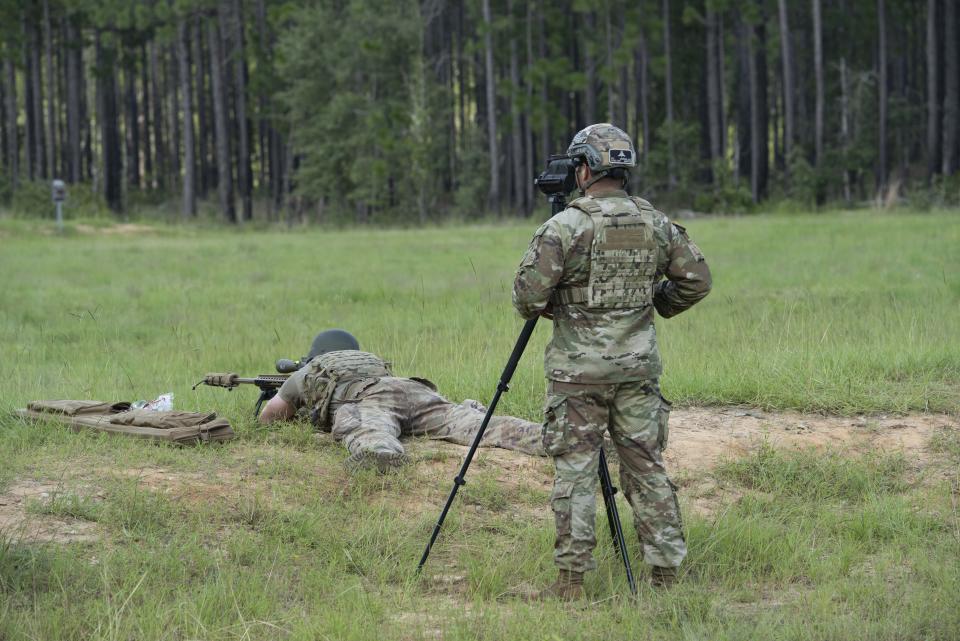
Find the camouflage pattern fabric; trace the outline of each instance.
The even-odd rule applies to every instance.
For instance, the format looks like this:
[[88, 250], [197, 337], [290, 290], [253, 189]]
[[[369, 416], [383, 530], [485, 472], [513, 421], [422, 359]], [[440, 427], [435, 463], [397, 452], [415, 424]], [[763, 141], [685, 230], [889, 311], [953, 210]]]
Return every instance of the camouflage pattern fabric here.
[[608, 430], [620, 460], [620, 483], [634, 513], [634, 525], [643, 547], [644, 561], [656, 567], [678, 567], [687, 553], [675, 489], [664, 469], [662, 452], [667, 443], [669, 405], [661, 398], [657, 381], [662, 371], [654, 324], [654, 311], [669, 318], [689, 308], [709, 293], [712, 276], [701, 252], [681, 228], [640, 198], [630, 198], [623, 190], [597, 190], [577, 200], [538, 229], [521, 262], [513, 288], [513, 305], [525, 319], [542, 314], [552, 316], [554, 333], [544, 355], [548, 389], [543, 440], [546, 452], [555, 458], [556, 474], [551, 503], [556, 522], [555, 561], [561, 570], [583, 572], [594, 568], [596, 493], [599, 450]]
[[524, 318], [532, 318], [543, 312], [552, 313], [554, 332], [545, 354], [546, 377], [550, 380], [591, 384], [659, 379], [662, 369], [654, 325], [654, 308], [665, 319], [682, 312], [707, 295], [711, 286], [710, 271], [700, 251], [679, 225], [672, 224], [664, 214], [651, 209], [649, 216], [656, 253], [655, 270], [651, 280], [653, 306], [618, 308], [592, 308], [585, 303], [557, 304], [551, 302], [555, 291], [585, 287], [589, 284], [594, 240], [594, 219], [585, 209], [595, 207], [606, 217], [636, 216], [641, 208], [621, 190], [608, 190], [573, 201], [585, 208], [569, 207], [550, 219], [538, 229], [519, 266], [513, 289], [513, 305]]
[[554, 457], [556, 475], [551, 501], [556, 523], [555, 561], [560, 569], [578, 572], [596, 569], [592, 553], [596, 545], [595, 527], [596, 493], [600, 447], [608, 428], [620, 459], [620, 485], [633, 510], [634, 526], [642, 546], [645, 562], [654, 566], [678, 567], [687, 554], [680, 511], [674, 487], [666, 473], [661, 452], [666, 445], [669, 404], [661, 398], [656, 382], [633, 382], [605, 385], [585, 385], [550, 381], [545, 411], [544, 445], [546, 452]]
[[[344, 443], [352, 455], [367, 453], [378, 455], [403, 454], [404, 449], [399, 439], [405, 435], [425, 436], [464, 445], [471, 444], [479, 428], [486, 410], [475, 400], [454, 404], [421, 381], [392, 377], [373, 377], [338, 385], [330, 404], [331, 433]], [[480, 446], [505, 448], [537, 456], [544, 456], [541, 440], [542, 425], [512, 417], [494, 416], [486, 430]]]

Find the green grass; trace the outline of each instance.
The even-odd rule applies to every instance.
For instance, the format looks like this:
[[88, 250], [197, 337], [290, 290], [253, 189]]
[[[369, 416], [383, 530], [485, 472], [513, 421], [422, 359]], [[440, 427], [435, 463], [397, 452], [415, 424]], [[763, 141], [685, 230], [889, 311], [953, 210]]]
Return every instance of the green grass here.
[[[665, 594], [642, 585], [639, 601], [631, 601], [602, 520], [598, 521], [599, 569], [586, 580], [593, 606], [526, 605], [508, 594], [550, 581], [553, 527], [547, 504], [548, 461], [517, 476], [479, 456], [421, 580], [412, 573], [461, 458], [420, 445], [415, 466], [401, 474], [346, 476], [341, 447], [298, 424], [263, 430], [251, 422], [254, 390], [189, 389], [207, 371], [269, 372], [276, 357], [301, 356], [316, 330], [336, 326], [350, 328], [367, 348], [391, 358], [398, 373], [428, 376], [451, 398], [488, 400], [521, 324], [508, 305], [512, 272], [535, 224], [418, 230], [236, 231], [166, 227], [145, 236], [39, 235], [36, 223], [0, 220], [0, 271], [5, 279], [0, 314], [0, 493], [23, 478], [54, 483], [58, 491], [26, 505], [28, 518], [93, 521], [100, 539], [83, 543], [25, 543], [0, 530], [0, 638], [5, 639], [585, 639], [956, 639], [960, 631], [960, 534], [957, 430], [942, 429], [931, 442], [931, 455], [946, 464], [926, 471], [895, 453], [783, 452], [768, 447], [700, 474], [718, 487], [708, 514], [691, 509], [691, 485], [681, 488], [690, 553], [680, 585]], [[712, 263], [716, 291], [690, 313], [658, 325], [666, 366], [664, 394], [681, 405], [727, 403], [834, 412], [960, 411], [960, 214], [940, 212], [922, 215], [836, 215], [695, 220], [687, 226]], [[213, 408], [232, 420], [240, 438], [224, 446], [183, 448], [21, 423], [7, 413], [31, 399], [61, 397], [134, 400], [172, 391], [178, 408]], [[537, 419], [544, 393], [540, 356], [549, 331], [541, 326], [504, 401], [503, 411]], [[634, 536], [628, 536], [636, 573], [645, 577]], [[620, 503], [628, 534], [630, 509]]]
[[[352, 329], [365, 347], [390, 357], [400, 372], [429, 376], [454, 397], [487, 397], [521, 326], [508, 301], [512, 274], [534, 225], [414, 230], [297, 231], [251, 233], [168, 227], [148, 236], [80, 235], [64, 238], [37, 235], [19, 221], [0, 221], [1, 263], [7, 303], [0, 311], [0, 335], [7, 346], [0, 365], [7, 380], [0, 406], [8, 408], [38, 396], [146, 397], [173, 390], [180, 405], [214, 405], [235, 415], [250, 402], [247, 394], [189, 387], [208, 370], [269, 371], [277, 357], [302, 355], [316, 331], [335, 325]], [[859, 214], [701, 220], [689, 222], [690, 231], [711, 262], [715, 292], [686, 315], [657, 324], [666, 366], [663, 382], [667, 397], [682, 404], [748, 403], [764, 407], [844, 412], [925, 410], [954, 411], [960, 402], [960, 213], [945, 212], [923, 215]], [[538, 330], [505, 403], [510, 412], [538, 416], [543, 385], [540, 355], [550, 332], [546, 326]]]

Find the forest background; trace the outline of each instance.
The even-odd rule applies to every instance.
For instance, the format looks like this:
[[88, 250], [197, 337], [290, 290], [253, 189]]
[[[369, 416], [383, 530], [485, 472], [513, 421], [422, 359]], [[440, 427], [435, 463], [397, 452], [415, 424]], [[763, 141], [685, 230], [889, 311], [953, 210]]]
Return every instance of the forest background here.
[[532, 181], [550, 153], [564, 150], [572, 134], [590, 122], [613, 121], [635, 136], [641, 161], [630, 186], [665, 207], [724, 212], [907, 203], [914, 209], [960, 204], [960, 68], [958, 0], [685, 0], [163, 0], [0, 0], [0, 206], [19, 215], [50, 215], [49, 179], [61, 178], [70, 183], [69, 214], [167, 219], [405, 224], [480, 217], [492, 213], [526, 216], [538, 205]]

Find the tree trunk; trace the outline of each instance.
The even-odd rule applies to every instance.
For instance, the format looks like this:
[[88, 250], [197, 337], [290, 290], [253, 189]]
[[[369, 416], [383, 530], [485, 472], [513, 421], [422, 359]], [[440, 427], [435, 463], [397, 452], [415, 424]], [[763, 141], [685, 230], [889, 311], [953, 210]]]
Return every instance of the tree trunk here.
[[56, 158], [60, 146], [58, 138], [57, 114], [58, 97], [55, 90], [55, 81], [52, 30], [50, 15], [49, 0], [43, 0], [42, 4], [43, 16], [43, 31], [47, 94], [47, 131], [45, 153], [49, 177], [54, 177], [58, 172]]
[[213, 181], [210, 174], [210, 120], [207, 102], [208, 93], [206, 55], [203, 45], [204, 37], [204, 23], [202, 19], [194, 21], [193, 36], [194, 45], [193, 56], [194, 61], [197, 111], [197, 134], [196, 138], [198, 151], [197, 158], [197, 184], [199, 197], [205, 198]]
[[814, 40], [814, 70], [816, 89], [815, 124], [815, 166], [819, 167], [823, 161], [824, 110], [825, 101], [824, 88], [823, 56], [822, 45], [822, 31], [821, 0], [812, 0], [812, 5]]
[[[841, 57], [840, 63], [841, 87], [841, 146], [846, 160], [846, 153], [849, 149], [850, 135], [850, 123], [849, 90], [848, 78], [846, 61], [845, 57]], [[851, 184], [851, 175], [845, 159], [845, 164], [843, 168], [844, 198], [848, 204], [852, 201]]]
[[[611, 75], [610, 81], [606, 83], [607, 105], [607, 121], [621, 127], [626, 127], [626, 122], [618, 122], [619, 106], [619, 98], [618, 89], [616, 85], [615, 76]], [[614, 69], [614, 39], [611, 21], [611, 9], [609, 1], [604, 8], [605, 35], [606, 47], [605, 68], [608, 72]]]
[[[267, 182], [267, 169], [269, 165], [269, 124], [266, 116], [268, 97], [262, 88], [258, 96], [258, 108], [257, 121], [259, 156], [259, 185], [261, 190]], [[258, 40], [260, 59], [258, 63], [265, 64], [269, 45], [266, 21], [266, 13], [265, 0], [255, 0], [256, 31]]]
[[466, 58], [464, 54], [464, 42], [465, 36], [464, 11], [463, 0], [458, 0], [457, 5], [457, 37], [456, 41], [457, 83], [458, 88], [457, 95], [458, 119], [460, 137], [458, 141], [458, 152], [462, 151], [467, 130], [466, 115], [466, 101], [468, 88], [467, 67]]
[[8, 175], [11, 185], [15, 188], [19, 183], [19, 137], [17, 119], [18, 111], [16, 77], [15, 65], [11, 59], [3, 60], [3, 70], [6, 81], [5, 106], [5, 114], [7, 121], [7, 129], [8, 133], [7, 140]]
[[663, 39], [664, 43], [665, 71], [666, 113], [668, 157], [668, 188], [673, 189], [677, 183], [675, 169], [675, 157], [673, 123], [674, 116], [673, 103], [673, 87], [670, 30], [670, 0], [663, 0], [663, 16], [664, 30]]
[[493, 26], [490, 5], [490, 0], [482, 0], [482, 10], [485, 27], [484, 42], [484, 59], [487, 113], [486, 113], [490, 170], [489, 206], [495, 209], [499, 207], [500, 201], [500, 187], [499, 164], [497, 141], [496, 104], [495, 106], [496, 93], [493, 58]]
[[179, 90], [176, 67], [176, 54], [174, 45], [164, 47], [163, 65], [164, 81], [165, 90], [163, 95], [169, 98], [169, 104], [167, 109], [168, 125], [169, 160], [168, 164], [172, 178], [171, 188], [176, 188], [181, 180], [181, 137], [179, 111], [180, 107]]
[[640, 114], [642, 141], [642, 153], [643, 161], [641, 167], [641, 176], [645, 174], [649, 163], [649, 157], [651, 146], [651, 133], [649, 115], [649, 55], [645, 34], [641, 30], [638, 40], [638, 57], [636, 61], [638, 77], [638, 99]]
[[584, 69], [586, 78], [584, 122], [577, 124], [584, 126], [595, 123], [597, 116], [596, 98], [597, 94], [596, 60], [594, 52], [594, 45], [592, 41], [596, 36], [596, 14], [592, 9], [585, 15], [585, 29], [581, 31], [583, 35], [581, 42], [584, 58]]
[[940, 169], [940, 121], [938, 75], [940, 71], [938, 59], [938, 44], [937, 0], [928, 0], [927, 5], [926, 37], [927, 87], [927, 178], [929, 184], [933, 177]]
[[769, 172], [769, 121], [768, 98], [768, 73], [766, 53], [766, 18], [762, 6], [763, 0], [758, 0], [760, 7], [760, 22], [753, 30], [754, 38], [749, 39], [752, 50], [750, 60], [752, 67], [750, 72], [751, 76], [751, 181], [754, 200], [758, 202], [766, 198]]
[[[542, 155], [541, 162], [544, 166], [553, 151], [552, 146], [549, 107], [549, 91], [548, 80], [545, 74], [541, 78], [540, 86], [541, 120], [540, 142]], [[547, 42], [544, 22], [545, 0], [539, 0], [537, 12], [538, 32], [538, 51], [539, 57], [542, 61], [547, 58]]]
[[216, 21], [210, 20], [208, 24], [208, 46], [211, 64], [211, 76], [214, 113], [214, 124], [216, 144], [216, 158], [218, 181], [218, 192], [221, 210], [226, 220], [231, 223], [237, 223], [232, 178], [227, 99], [225, 94], [220, 37]]
[[144, 166], [143, 184], [145, 188], [150, 189], [155, 188], [155, 176], [153, 164], [152, 136], [153, 126], [153, 121], [151, 117], [152, 97], [150, 91], [149, 66], [145, 43], [140, 45], [140, 84], [142, 92], [142, 117], [143, 123], [141, 139], [141, 154]]
[[719, 104], [720, 142], [720, 158], [725, 160], [728, 147], [728, 138], [726, 112], [727, 99], [726, 92], [726, 73], [724, 29], [723, 13], [717, 14], [717, 73]]
[[717, 52], [717, 14], [713, 11], [707, 8], [706, 17], [706, 78], [707, 100], [707, 115], [709, 134], [709, 156], [711, 163], [710, 173], [713, 177], [713, 162], [722, 157], [721, 124], [721, 117], [722, 107], [720, 103]]
[[103, 194], [108, 205], [116, 213], [122, 212], [122, 156], [118, 122], [117, 96], [114, 70], [116, 61], [116, 55], [113, 47], [105, 47], [99, 30], [96, 35], [95, 46], [99, 101], [97, 119], [100, 124], [101, 133]]
[[[226, 41], [230, 43], [230, 49], [224, 52], [227, 59], [231, 61], [233, 75], [235, 98], [235, 111], [237, 142], [237, 188], [241, 201], [242, 220], [252, 220], [252, 193], [251, 162], [249, 124], [247, 116], [247, 68], [244, 50], [243, 31], [240, 0], [224, 0], [220, 5], [222, 12], [221, 17], [226, 20], [229, 37]], [[222, 29], [225, 23], [221, 22]]]
[[885, 12], [885, 0], [877, 0], [878, 57], [878, 121], [878, 160], [876, 182], [881, 198], [884, 198], [887, 181], [887, 120], [888, 98], [886, 17]]
[[122, 56], [124, 61], [123, 69], [125, 116], [125, 137], [127, 182], [132, 187], [139, 187], [140, 183], [139, 160], [139, 153], [138, 108], [136, 96], [136, 74], [133, 61], [129, 53], [129, 48], [121, 44], [124, 51]]
[[944, 53], [945, 89], [943, 113], [943, 121], [942, 172], [946, 177], [951, 175], [958, 169], [958, 122], [960, 122], [960, 51], [958, 47], [957, 0], [945, 0], [946, 9], [944, 19], [945, 28], [944, 33]]
[[181, 18], [178, 22], [177, 29], [177, 53], [181, 100], [182, 100], [184, 164], [182, 195], [182, 214], [186, 219], [196, 216], [196, 170], [191, 82], [188, 28], [185, 19]]
[[[521, 108], [518, 100], [521, 92], [519, 67], [518, 46], [515, 30], [511, 24], [509, 45], [510, 61], [511, 105], [511, 164], [513, 168], [513, 207], [518, 212], [525, 213], [526, 209], [525, 197], [526, 187], [524, 177], [523, 160], [524, 156], [522, 138]], [[508, 0], [508, 13], [513, 23], [513, 0]]]
[[794, 136], [794, 110], [795, 106], [792, 53], [790, 43], [790, 36], [787, 0], [778, 0], [781, 48], [782, 76], [783, 80], [784, 146], [785, 167], [787, 175], [789, 176], [790, 161]]
[[6, 79], [5, 74], [0, 74], [0, 145], [3, 145], [0, 149], [0, 165], [3, 169], [4, 177], [9, 177], [9, 168], [11, 161], [8, 155], [9, 148], [8, 143], [8, 120], [6, 112], [7, 107], [6, 98]]
[[761, 177], [761, 168], [766, 164], [768, 150], [765, 144], [761, 146], [761, 137], [766, 144], [765, 132], [761, 132], [761, 112], [760, 79], [758, 56], [755, 50], [759, 48], [754, 42], [754, 38], [750, 36], [747, 40], [749, 49], [748, 60], [749, 88], [750, 138], [750, 180], [752, 201], [756, 204], [762, 200], [763, 196]]
[[157, 179], [157, 185], [162, 191], [167, 188], [169, 180], [167, 162], [164, 110], [164, 95], [161, 91], [161, 69], [158, 58], [158, 44], [152, 39], [148, 44], [149, 74], [151, 79], [152, 113], [154, 128], [154, 150], [155, 154], [154, 163]]
[[746, 177], [750, 180], [752, 194], [756, 203], [756, 196], [754, 192], [753, 147], [753, 102], [755, 75], [755, 67], [751, 64], [752, 48], [750, 27], [741, 13], [738, 17], [736, 45], [737, 62], [736, 67], [736, 124], [735, 165], [737, 180]]
[[532, 28], [533, 18], [533, 3], [528, 1], [525, 20], [526, 58], [526, 65], [527, 77], [525, 81], [525, 92], [527, 108], [524, 115], [524, 182], [526, 206], [525, 213], [529, 214], [533, 209], [535, 196], [533, 180], [536, 171], [534, 167], [534, 149], [533, 122], [531, 117], [533, 101], [533, 83], [530, 74], [534, 61]]
[[41, 71], [40, 44], [36, 26], [24, 18], [23, 26], [26, 37], [25, 42], [27, 49], [26, 53], [27, 71], [24, 78], [25, 88], [28, 143], [27, 148], [27, 158], [31, 180], [46, 177], [44, 122], [42, 106], [43, 97]]

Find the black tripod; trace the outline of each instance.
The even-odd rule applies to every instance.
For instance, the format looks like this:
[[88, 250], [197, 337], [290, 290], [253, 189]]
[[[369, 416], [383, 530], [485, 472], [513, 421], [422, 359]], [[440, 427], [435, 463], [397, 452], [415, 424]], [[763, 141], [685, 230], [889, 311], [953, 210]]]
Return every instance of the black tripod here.
[[[525, 323], [497, 385], [496, 391], [488, 407], [484, 418], [463, 462], [447, 500], [417, 567], [417, 574], [421, 571], [440, 532], [444, 521], [460, 487], [466, 483], [465, 476], [502, 394], [509, 391], [509, 385], [519, 361], [536, 326], [538, 318], [535, 317]], [[612, 539], [615, 550], [620, 556], [624, 564], [629, 585], [632, 593], [636, 594], [637, 589], [627, 551], [615, 498], [617, 489], [613, 486], [604, 451], [601, 447], [599, 458], [599, 477]], [[566, 207], [563, 193], [554, 193], [549, 195], [553, 215]]]

